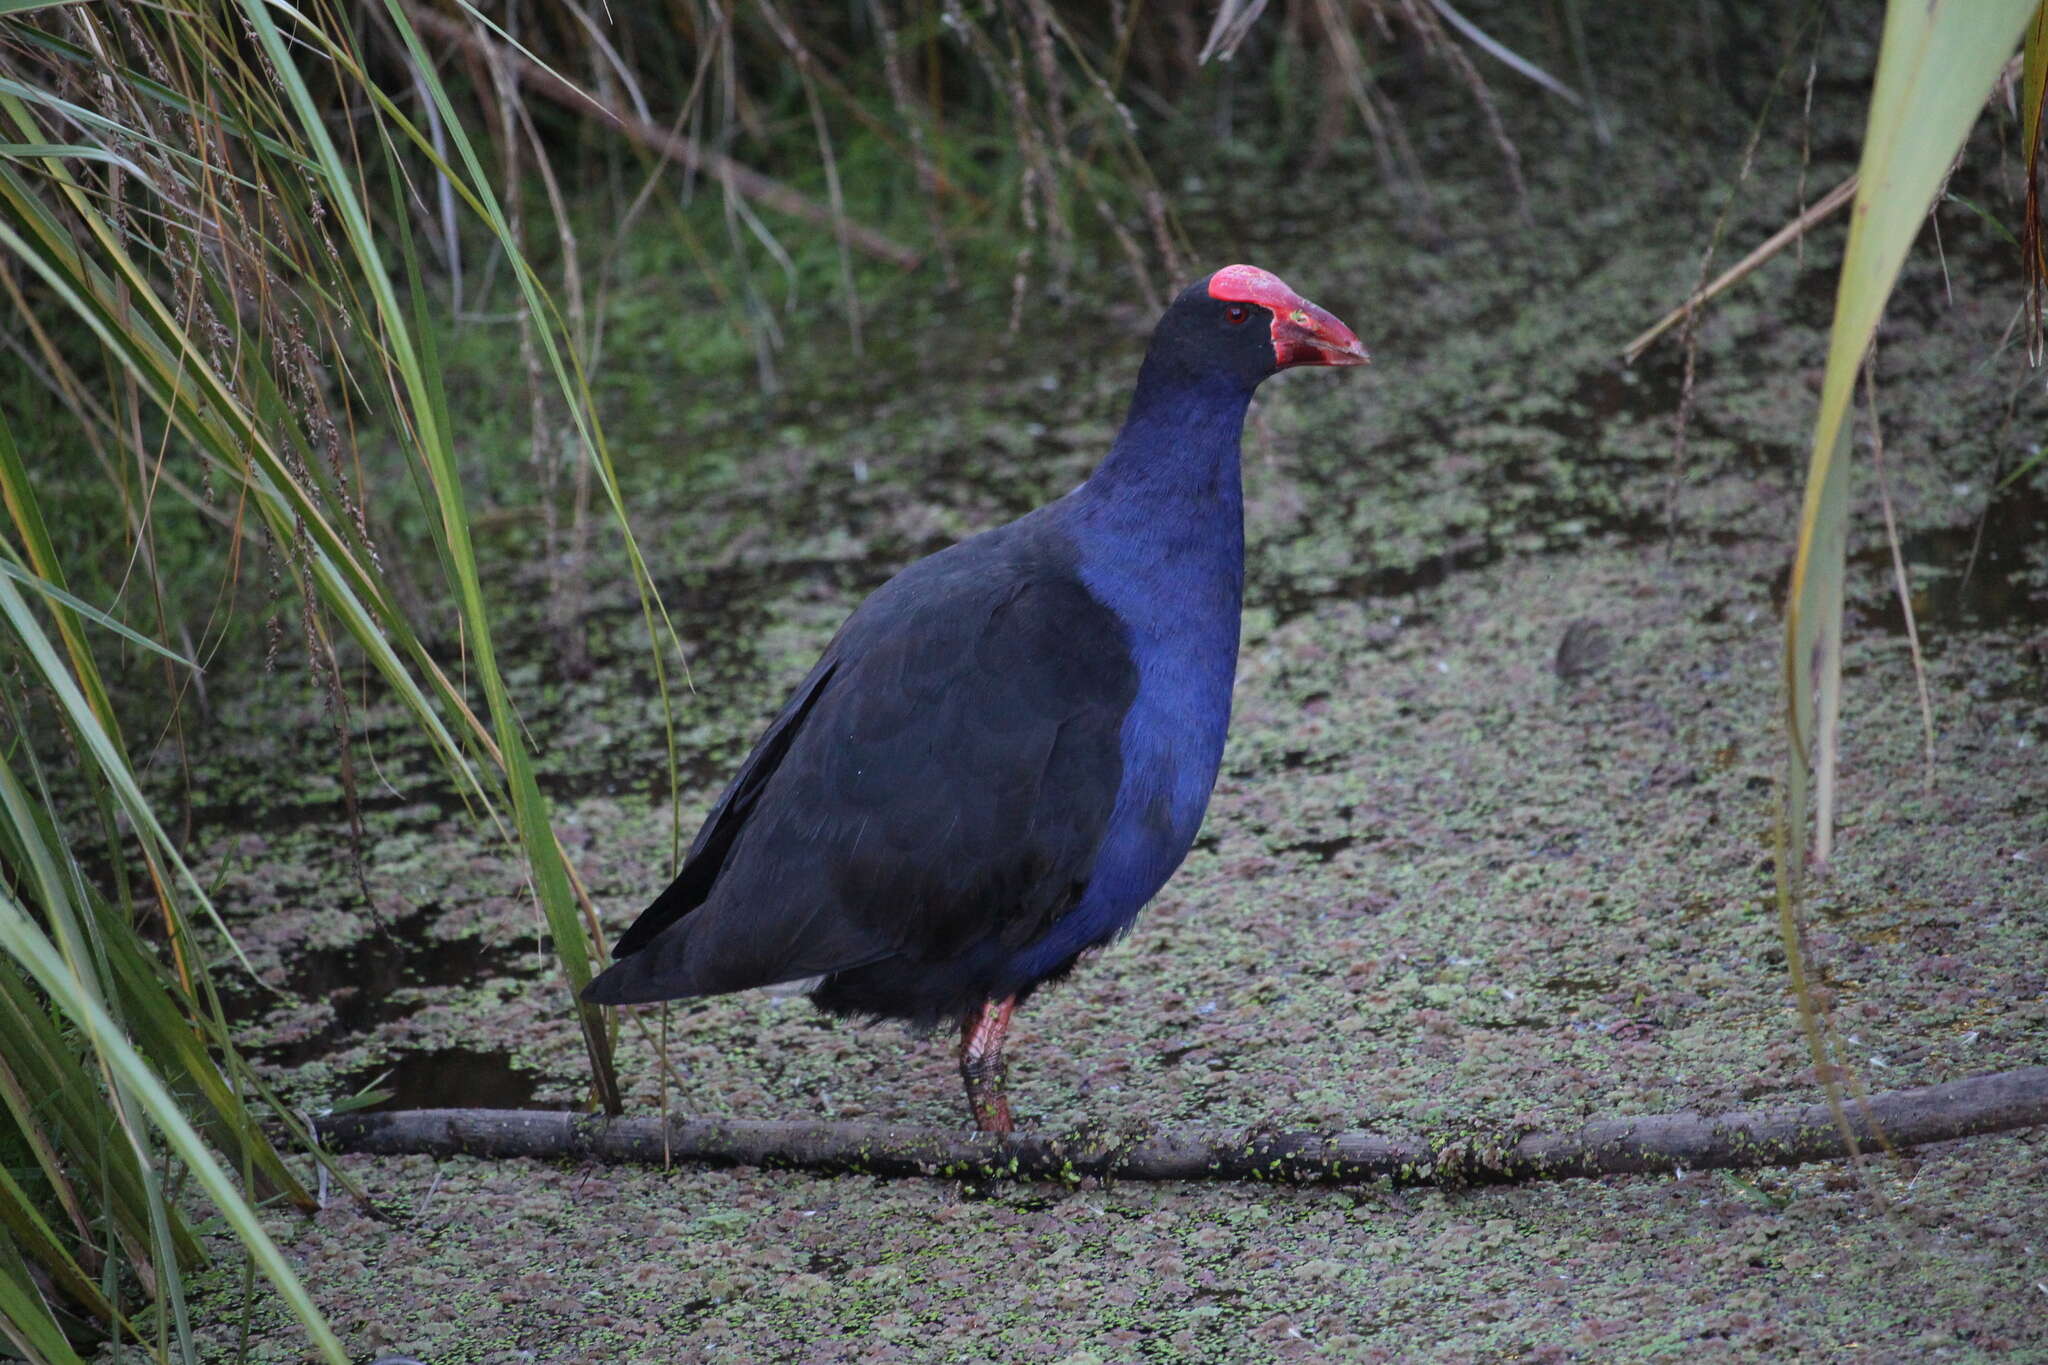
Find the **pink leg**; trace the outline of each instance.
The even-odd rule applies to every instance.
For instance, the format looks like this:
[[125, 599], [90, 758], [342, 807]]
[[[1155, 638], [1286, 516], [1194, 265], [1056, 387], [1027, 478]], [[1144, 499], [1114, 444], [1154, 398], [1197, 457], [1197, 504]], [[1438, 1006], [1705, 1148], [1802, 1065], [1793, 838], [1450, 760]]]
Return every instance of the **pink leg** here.
[[1006, 1135], [1014, 1129], [1005, 1089], [1006, 1067], [1002, 1048], [1015, 1004], [1014, 997], [987, 1003], [963, 1024], [960, 1069], [978, 1130]]

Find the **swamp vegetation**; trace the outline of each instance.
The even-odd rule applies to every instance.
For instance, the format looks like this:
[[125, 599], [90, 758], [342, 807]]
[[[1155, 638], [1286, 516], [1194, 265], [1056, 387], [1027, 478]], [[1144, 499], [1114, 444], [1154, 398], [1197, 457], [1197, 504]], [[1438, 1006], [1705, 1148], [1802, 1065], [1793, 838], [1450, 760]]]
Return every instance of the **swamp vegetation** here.
[[[2038, 1065], [2048, 1027], [2048, 398], [2029, 354], [2044, 21], [2024, 4], [1973, 10], [1986, 91], [2031, 22], [2023, 59], [1988, 103], [1972, 81], [1941, 82], [1963, 151], [1924, 147], [1872, 356], [1839, 342], [1846, 227], [1823, 220], [1629, 365], [1618, 352], [1648, 323], [1866, 161], [1887, 8], [1874, 4], [1470, 7], [1478, 39], [1425, 4], [29, 7], [0, 21], [0, 1338], [32, 1360], [1975, 1359], [2048, 1353], [2040, 1255], [2048, 1152], [2039, 1129], [1827, 1166], [1471, 1190], [902, 1181], [770, 1171], [310, 1155], [309, 1136], [337, 1109], [382, 1104], [954, 1123], [946, 1049], [828, 1020], [795, 1000], [726, 997], [608, 1020], [572, 1002], [601, 951], [673, 869], [680, 843], [765, 718], [859, 597], [915, 556], [1023, 512], [1085, 478], [1117, 421], [1157, 300], [1175, 281], [1236, 258], [1270, 267], [1357, 325], [1377, 364], [1346, 387], [1284, 377], [1246, 430], [1249, 586], [1237, 710], [1220, 788], [1196, 852], [1134, 930], [1020, 1019], [1016, 1099], [1031, 1128], [1116, 1140], [1174, 1123], [1462, 1136], [1809, 1101]], [[1786, 722], [1834, 710], [1814, 752], [1827, 811], [1805, 867], [1807, 749], [1787, 760]], [[1844, 614], [1830, 635], [1826, 538], [1839, 525]], [[1577, 92], [1576, 105], [1499, 61], [1532, 60]]]

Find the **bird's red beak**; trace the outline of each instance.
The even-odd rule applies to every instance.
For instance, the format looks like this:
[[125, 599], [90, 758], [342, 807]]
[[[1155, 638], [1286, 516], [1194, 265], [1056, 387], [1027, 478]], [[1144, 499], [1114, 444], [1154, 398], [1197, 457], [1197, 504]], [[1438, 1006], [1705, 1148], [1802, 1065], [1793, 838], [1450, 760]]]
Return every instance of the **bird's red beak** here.
[[1273, 274], [1257, 267], [1239, 264], [1226, 267], [1211, 276], [1208, 292], [1213, 299], [1258, 305], [1272, 312], [1271, 335], [1277, 368], [1305, 365], [1346, 366], [1370, 363], [1370, 356], [1350, 328], [1328, 311], [1301, 297]]

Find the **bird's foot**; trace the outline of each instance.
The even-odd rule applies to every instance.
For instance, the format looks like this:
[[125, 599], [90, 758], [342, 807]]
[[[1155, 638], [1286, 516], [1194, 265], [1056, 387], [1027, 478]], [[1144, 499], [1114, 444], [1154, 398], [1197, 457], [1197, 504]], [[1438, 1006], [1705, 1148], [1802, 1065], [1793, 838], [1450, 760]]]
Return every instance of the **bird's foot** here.
[[979, 1131], [1006, 1136], [1014, 1131], [1014, 1123], [1007, 1097], [999, 1082], [978, 1094], [973, 1083], [969, 1082], [969, 1102], [974, 1114], [976, 1126]]
[[1015, 1003], [1014, 998], [988, 1002], [963, 1025], [960, 1067], [977, 1130], [998, 1134], [1010, 1134], [1015, 1128], [1006, 1093], [1006, 1063], [1002, 1047]]

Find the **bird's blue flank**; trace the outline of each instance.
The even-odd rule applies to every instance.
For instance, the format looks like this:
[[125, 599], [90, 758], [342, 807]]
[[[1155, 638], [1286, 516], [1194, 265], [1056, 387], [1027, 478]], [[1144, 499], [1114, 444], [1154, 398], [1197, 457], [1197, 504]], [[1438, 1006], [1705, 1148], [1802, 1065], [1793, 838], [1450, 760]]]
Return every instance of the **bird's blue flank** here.
[[1060, 521], [1076, 542], [1080, 575], [1090, 591], [1125, 623], [1139, 685], [1120, 732], [1123, 772], [1109, 824], [1083, 900], [1008, 964], [1013, 988], [1028, 985], [1063, 969], [1075, 956], [1122, 933], [1183, 860], [1201, 824], [1227, 735], [1237, 652], [1242, 589], [1243, 540], [1239, 440], [1251, 390], [1234, 384], [1176, 382], [1180, 375], [1140, 375], [1139, 395], [1112, 452], [1089, 482], [1070, 495]]

